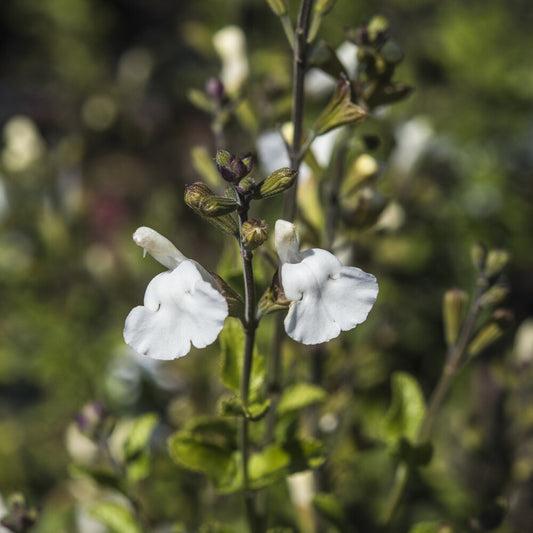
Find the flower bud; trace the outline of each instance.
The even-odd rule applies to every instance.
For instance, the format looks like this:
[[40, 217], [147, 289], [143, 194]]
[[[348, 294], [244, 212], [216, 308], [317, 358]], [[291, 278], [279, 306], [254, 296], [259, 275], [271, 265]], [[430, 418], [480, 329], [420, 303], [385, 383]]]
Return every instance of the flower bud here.
[[480, 273], [484, 271], [487, 254], [487, 249], [483, 244], [479, 242], [475, 242], [471, 248], [471, 259], [474, 266], [476, 270]]
[[273, 12], [278, 16], [282, 16], [286, 14], [287, 14], [288, 10], [286, 0], [267, 0], [268, 3]]
[[264, 243], [268, 237], [268, 227], [265, 221], [257, 219], [251, 219], [244, 222], [241, 227], [241, 238], [243, 246], [246, 250], [250, 251], [255, 249]]
[[218, 171], [223, 179], [231, 183], [237, 183], [248, 175], [251, 171], [253, 167], [253, 161], [250, 153], [243, 155], [245, 156], [238, 157], [224, 150], [219, 150], [216, 155], [216, 162]]
[[337, 0], [317, 0], [316, 7], [316, 12], [321, 15], [323, 16], [330, 12], [333, 8], [336, 3]]
[[25, 498], [23, 494], [17, 492], [10, 495], [7, 499], [8, 514], [1, 518], [0, 525], [9, 530], [15, 533], [29, 531], [38, 519], [38, 513], [37, 509], [28, 506]]
[[268, 198], [281, 193], [289, 189], [295, 182], [297, 175], [297, 171], [286, 167], [284, 167], [275, 171], [271, 174], [257, 186], [254, 192], [254, 197], [257, 199], [261, 199]]
[[367, 154], [362, 154], [354, 160], [343, 183], [341, 194], [348, 195], [363, 186], [367, 185], [377, 177], [379, 170], [378, 162], [371, 156]]
[[286, 297], [280, 282], [278, 269], [276, 270], [270, 287], [265, 291], [258, 304], [259, 309], [264, 315], [278, 310], [285, 310], [289, 308], [291, 302]]
[[445, 339], [448, 346], [451, 346], [455, 344], [458, 338], [463, 322], [465, 310], [468, 298], [467, 294], [463, 291], [457, 288], [453, 288], [446, 292], [443, 299], [443, 316]]
[[367, 114], [362, 108], [351, 102], [351, 86], [344, 74], [341, 74], [334, 95], [329, 103], [318, 118], [313, 128], [317, 136], [326, 133], [331, 130], [340, 126], [359, 122], [365, 118]]
[[508, 263], [510, 258], [509, 252], [500, 248], [495, 250], [491, 250], [488, 254], [486, 260], [484, 272], [486, 276], [490, 279], [492, 279], [500, 275]]
[[373, 17], [370, 21], [367, 26], [368, 38], [371, 43], [382, 40], [385, 36], [389, 28], [389, 24], [387, 19], [380, 15], [378, 15]]
[[190, 207], [194, 209], [200, 214], [206, 217], [217, 217], [228, 214], [234, 211], [238, 208], [239, 204], [234, 198], [215, 196], [206, 184], [198, 182], [186, 187], [185, 194], [185, 201]]
[[225, 233], [232, 235], [238, 235], [239, 228], [238, 222], [232, 213], [238, 208], [238, 204], [233, 198], [215, 196], [210, 188], [204, 183], [198, 182], [186, 187], [184, 198], [186, 204], [198, 214], [205, 217], [213, 225]]
[[392, 40], [388, 40], [383, 46], [380, 51], [382, 57], [387, 63], [395, 65], [399, 64], [404, 58], [404, 54], [401, 48], [396, 42]]
[[484, 293], [480, 299], [480, 305], [485, 308], [490, 307], [501, 304], [505, 299], [509, 293], [509, 288], [503, 285], [495, 285]]
[[468, 347], [468, 354], [473, 357], [477, 355], [492, 344], [502, 336], [505, 331], [513, 322], [513, 315], [511, 311], [503, 309], [498, 309], [493, 314], [487, 324], [482, 327], [470, 343]]
[[205, 92], [213, 101], [217, 102], [221, 102], [223, 99], [225, 94], [225, 90], [223, 82], [218, 78], [212, 77], [207, 80], [205, 87]]

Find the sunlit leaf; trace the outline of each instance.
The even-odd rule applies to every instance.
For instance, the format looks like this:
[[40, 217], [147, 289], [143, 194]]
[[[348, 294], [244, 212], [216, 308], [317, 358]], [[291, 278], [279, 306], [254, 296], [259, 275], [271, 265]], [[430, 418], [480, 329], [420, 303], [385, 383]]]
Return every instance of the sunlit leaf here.
[[326, 392], [321, 386], [305, 383], [297, 383], [288, 387], [283, 391], [278, 406], [279, 417], [290, 412], [297, 411], [314, 404], [322, 402], [326, 397]]
[[97, 504], [91, 508], [90, 513], [95, 519], [103, 523], [108, 529], [109, 533], [142, 533], [142, 530], [131, 510], [125, 506], [117, 503], [106, 502]]
[[422, 391], [416, 379], [407, 373], [403, 372], [397, 372], [392, 377], [392, 401], [383, 423], [383, 436], [389, 443], [394, 444], [398, 442], [402, 437], [412, 441], [414, 439], [425, 413], [425, 403]]

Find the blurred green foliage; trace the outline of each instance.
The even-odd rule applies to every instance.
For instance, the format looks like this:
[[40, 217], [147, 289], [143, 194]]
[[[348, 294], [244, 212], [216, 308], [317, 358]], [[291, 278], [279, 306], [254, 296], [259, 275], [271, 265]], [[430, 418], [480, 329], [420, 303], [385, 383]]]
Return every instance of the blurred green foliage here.
[[[118, 420], [156, 412], [160, 421], [152, 436], [150, 414], [140, 441], [151, 442], [153, 458], [147, 480], [143, 454], [130, 433], [128, 449], [135, 457], [129, 496], [137, 502], [146, 527], [167, 522], [191, 531], [215, 519], [239, 531], [244, 527], [234, 515], [241, 502], [232, 494], [216, 499], [204, 478], [169, 461], [165, 439], [174, 430], [191, 431], [186, 422], [195, 414], [212, 415], [222, 391], [218, 345], [175, 362], [156, 364], [136, 356], [124, 345], [121, 333], [128, 310], [141, 301], [145, 285], [160, 269], [153, 261], [143, 261], [130, 236], [145, 223], [169, 237], [186, 254], [215, 271], [222, 248], [220, 237], [182, 204], [184, 184], [199, 180], [190, 151], [200, 146], [216, 153], [208, 116], [190, 105], [188, 89], [203, 89], [206, 80], [221, 70], [210, 36], [227, 23], [240, 25], [246, 33], [251, 73], [246, 92], [247, 102], [226, 125], [229, 148], [239, 154], [256, 148], [250, 132], [271, 129], [290, 117], [291, 61], [283, 31], [265, 1], [78, 0], [0, 2], [0, 8], [0, 290], [0, 496], [19, 490], [44, 513], [35, 531], [97, 531], [90, 521], [95, 515], [113, 531], [133, 531], [131, 510], [120, 501], [92, 506], [100, 493], [84, 475], [68, 477], [68, 465], [84, 445], [69, 438], [74, 418], [88, 401], [101, 400]], [[475, 277], [468, 253], [474, 240], [511, 250], [512, 261], [506, 279], [512, 290], [507, 302], [520, 325], [533, 314], [533, 256], [530, 230], [533, 195], [532, 107], [533, 61], [530, 53], [533, 12], [525, 0], [434, 3], [427, 0], [338, 1], [319, 32], [335, 48], [344, 41], [344, 25], [357, 26], [378, 12], [387, 16], [406, 57], [396, 76], [417, 89], [405, 103], [381, 110], [361, 127], [361, 133], [378, 135], [382, 144], [372, 153], [383, 167], [377, 188], [398, 207], [401, 221], [394, 230], [350, 230], [359, 266], [378, 276], [381, 294], [369, 321], [332, 343], [324, 365], [326, 400], [320, 388], [306, 390], [321, 415], [321, 435], [332, 459], [326, 464], [337, 500], [318, 499], [314, 506], [333, 523], [358, 524], [358, 531], [370, 531], [392, 480], [393, 458], [377, 437], [388, 409], [424, 408], [415, 386], [415, 403], [389, 387], [392, 373], [407, 382], [413, 374], [427, 396], [441, 371], [445, 349], [440, 300], [449, 287], [459, 285], [469, 291]], [[419, 522], [411, 531], [456, 531], [482, 531], [494, 503], [504, 496], [514, 504], [499, 532], [526, 531], [533, 519], [531, 507], [532, 352], [507, 335], [461, 375], [437, 426], [433, 463], [418, 474], [406, 498], [398, 529]], [[300, 470], [286, 450], [271, 449], [256, 457], [257, 479]], [[285, 487], [273, 486], [272, 521], [296, 528]], [[298, 382], [304, 354], [291, 344], [286, 349], [286, 376]], [[219, 268], [228, 282], [236, 267], [235, 257], [226, 249]], [[329, 99], [317, 97], [307, 106], [309, 126]], [[271, 200], [260, 213], [271, 226], [279, 210], [279, 201]], [[259, 353], [268, 353], [270, 326], [259, 337]], [[266, 289], [268, 274], [258, 272], [259, 283]], [[408, 437], [411, 430], [389, 426]], [[290, 412], [290, 389], [283, 401]], [[235, 379], [224, 366], [227, 383]], [[315, 459], [321, 455], [313, 448], [308, 456]], [[289, 2], [293, 15], [298, 2]]]

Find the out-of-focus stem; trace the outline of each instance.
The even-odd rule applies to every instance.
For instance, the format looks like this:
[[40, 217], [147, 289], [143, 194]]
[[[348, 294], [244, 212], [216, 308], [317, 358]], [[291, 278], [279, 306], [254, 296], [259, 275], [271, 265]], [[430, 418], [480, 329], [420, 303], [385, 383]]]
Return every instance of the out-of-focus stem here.
[[[423, 443], [430, 438], [434, 422], [455, 377], [466, 361], [468, 356], [467, 347], [473, 333], [474, 328], [480, 309], [480, 299], [486, 288], [486, 279], [481, 275], [477, 281], [476, 288], [468, 314], [458, 339], [448, 350], [444, 367], [440, 379], [431, 396], [423, 419], [414, 440], [415, 445]], [[385, 528], [390, 524], [400, 504], [409, 478], [409, 470], [407, 465], [402, 462], [397, 467], [393, 485], [381, 523]]]
[[[293, 66], [293, 103], [291, 119], [293, 130], [293, 136], [290, 149], [290, 165], [294, 170], [298, 170], [303, 156], [301, 152], [301, 145], [303, 129], [304, 85], [305, 75], [307, 67], [307, 61], [308, 45], [307, 40], [312, 9], [313, 4], [313, 0], [302, 0], [295, 35], [295, 40]], [[293, 221], [296, 214], [296, 193], [298, 184], [296, 179], [295, 183], [285, 196], [283, 215], [285, 220]]]

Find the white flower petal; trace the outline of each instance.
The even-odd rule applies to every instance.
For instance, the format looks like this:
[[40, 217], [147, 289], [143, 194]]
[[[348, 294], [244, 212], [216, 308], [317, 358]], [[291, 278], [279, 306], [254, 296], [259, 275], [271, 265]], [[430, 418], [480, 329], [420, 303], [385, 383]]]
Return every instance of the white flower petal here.
[[187, 259], [169, 240], [154, 230], [148, 227], [139, 227], [133, 235], [133, 240], [139, 247], [143, 248], [145, 253], [147, 252], [160, 263], [171, 270], [176, 268], [182, 262]]
[[194, 261], [185, 260], [173, 271], [161, 273], [152, 280], [146, 290], [144, 305], [134, 308], [127, 317], [124, 332], [125, 342], [139, 353], [158, 359], [174, 359], [185, 355], [190, 351], [191, 343], [198, 348], [202, 348], [214, 342], [222, 328], [228, 313], [227, 303], [222, 295], [203, 279], [202, 275]]
[[377, 297], [378, 287], [375, 277], [355, 267], [343, 267], [339, 260], [330, 252], [320, 249], [313, 249], [299, 253], [294, 225], [285, 221], [276, 221], [276, 245], [281, 263], [281, 281], [286, 297], [292, 302], [284, 323], [287, 334], [293, 339], [306, 344], [316, 344], [328, 341], [338, 336], [341, 331], [349, 330], [365, 320]]

